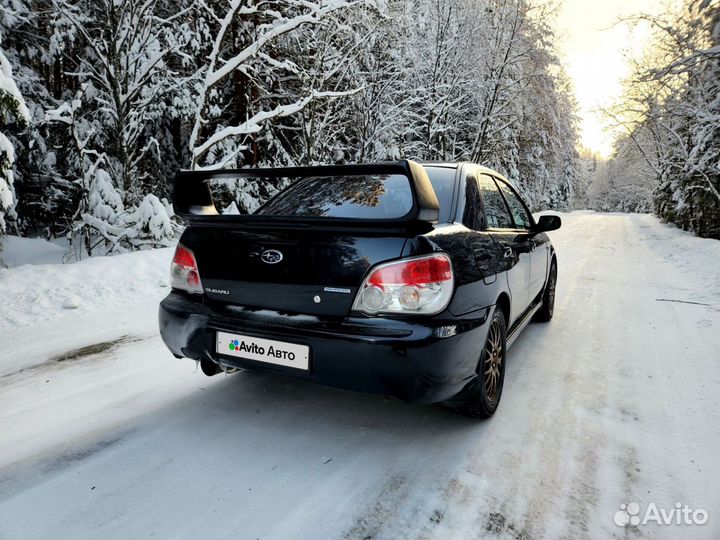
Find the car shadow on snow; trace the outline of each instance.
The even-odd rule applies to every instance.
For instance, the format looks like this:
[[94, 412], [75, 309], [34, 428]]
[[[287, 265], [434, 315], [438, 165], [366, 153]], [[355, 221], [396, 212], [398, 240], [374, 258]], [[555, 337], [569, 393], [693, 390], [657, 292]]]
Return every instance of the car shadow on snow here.
[[[168, 490], [184, 488], [172, 485], [191, 468], [202, 467], [202, 477], [194, 476], [192, 488], [198, 513], [204, 513], [218, 495], [232, 497], [233, 519], [240, 536], [287, 536], [290, 530], [297, 535], [374, 538], [397, 519], [397, 506], [434, 504], [432, 494], [440, 498], [454, 497], [465, 488], [447, 471], [461, 465], [469, 452], [483, 442], [494, 419], [484, 422], [466, 418], [442, 405], [408, 405], [394, 399], [349, 392], [257, 372], [245, 371], [225, 377], [221, 374], [208, 380], [197, 392], [154, 414], [144, 446], [159, 458], [172, 449], [172, 464], [164, 465], [158, 481]], [[119, 466], [138, 480], [146, 478], [156, 466], [144, 456], [143, 462], [125, 457]], [[313, 529], [330, 510], [334, 524]], [[265, 501], [261, 515], [251, 511], [259, 501]], [[433, 517], [436, 507], [418, 510]]]
[[439, 422], [451, 429], [476, 426], [478, 421], [465, 418], [449, 408], [441, 405], [409, 405], [393, 398], [359, 393], [325, 387], [308, 382], [285, 378], [280, 376], [247, 370], [227, 376], [221, 374], [210, 380], [213, 384], [202, 387], [202, 407], [215, 414], [222, 414], [227, 422], [238, 423], [263, 417], [266, 422], [272, 420], [283, 423], [301, 422], [304, 430], [316, 425], [325, 430], [329, 424], [337, 424], [337, 428], [360, 426], [370, 428], [395, 430], [414, 426], [422, 431], [432, 428], [432, 424]]

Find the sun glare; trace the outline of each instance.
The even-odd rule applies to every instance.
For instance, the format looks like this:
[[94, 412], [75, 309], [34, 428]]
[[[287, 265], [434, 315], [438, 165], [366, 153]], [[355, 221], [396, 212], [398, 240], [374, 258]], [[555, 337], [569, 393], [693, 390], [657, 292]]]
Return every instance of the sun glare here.
[[641, 52], [649, 37], [649, 29], [643, 25], [634, 27], [620, 20], [641, 13], [657, 14], [664, 5], [656, 0], [606, 0], [599, 2], [592, 0], [566, 0], [560, 9], [557, 22], [558, 32], [561, 37], [559, 48], [560, 57], [575, 88], [581, 131], [581, 145], [602, 157], [607, 158], [613, 153], [613, 142], [617, 134], [611, 127], [603, 111], [613, 105], [622, 94], [622, 80], [628, 74], [627, 53], [635, 55]]

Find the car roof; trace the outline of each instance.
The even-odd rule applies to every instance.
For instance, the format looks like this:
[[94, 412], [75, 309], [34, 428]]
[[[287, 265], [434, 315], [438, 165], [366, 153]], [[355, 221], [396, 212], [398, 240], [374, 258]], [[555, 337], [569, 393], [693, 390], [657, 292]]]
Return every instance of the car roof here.
[[456, 168], [463, 163], [459, 163], [441, 162], [427, 161], [420, 161], [419, 163], [424, 166], [428, 167], [443, 168]]
[[468, 165], [476, 168], [479, 172], [496, 176], [507, 181], [504, 175], [501, 174], [494, 170], [482, 165], [467, 161], [454, 163], [450, 162], [421, 161], [420, 164], [426, 167], [443, 168], [449, 168], [456, 169], [461, 166]]

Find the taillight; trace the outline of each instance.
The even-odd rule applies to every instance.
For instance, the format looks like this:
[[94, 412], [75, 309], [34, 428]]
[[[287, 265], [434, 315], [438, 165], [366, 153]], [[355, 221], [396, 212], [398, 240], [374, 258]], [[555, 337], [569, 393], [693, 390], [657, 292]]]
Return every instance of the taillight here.
[[178, 244], [171, 266], [171, 286], [176, 289], [180, 289], [193, 294], [203, 294], [203, 289], [201, 283], [197, 264], [193, 252], [180, 244]]
[[437, 314], [446, 308], [452, 296], [454, 285], [453, 271], [450, 259], [446, 254], [439, 253], [431, 255], [397, 261], [380, 265], [372, 269], [360, 288], [353, 305], [353, 310], [368, 313]]

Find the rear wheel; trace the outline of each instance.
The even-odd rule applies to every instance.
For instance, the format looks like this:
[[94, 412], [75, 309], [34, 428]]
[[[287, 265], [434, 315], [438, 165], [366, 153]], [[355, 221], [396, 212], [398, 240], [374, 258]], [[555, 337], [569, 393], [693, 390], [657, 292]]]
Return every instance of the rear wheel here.
[[478, 418], [487, 418], [493, 415], [497, 409], [501, 397], [504, 382], [506, 353], [506, 331], [504, 315], [500, 309], [496, 309], [491, 320], [489, 329], [478, 371], [480, 382], [475, 393], [474, 400], [458, 407], [459, 412], [469, 417]]
[[542, 301], [542, 306], [536, 313], [534, 317], [534, 321], [547, 322], [551, 320], [553, 316], [556, 286], [557, 280], [557, 268], [556, 261], [553, 259], [545, 288], [543, 292]]

